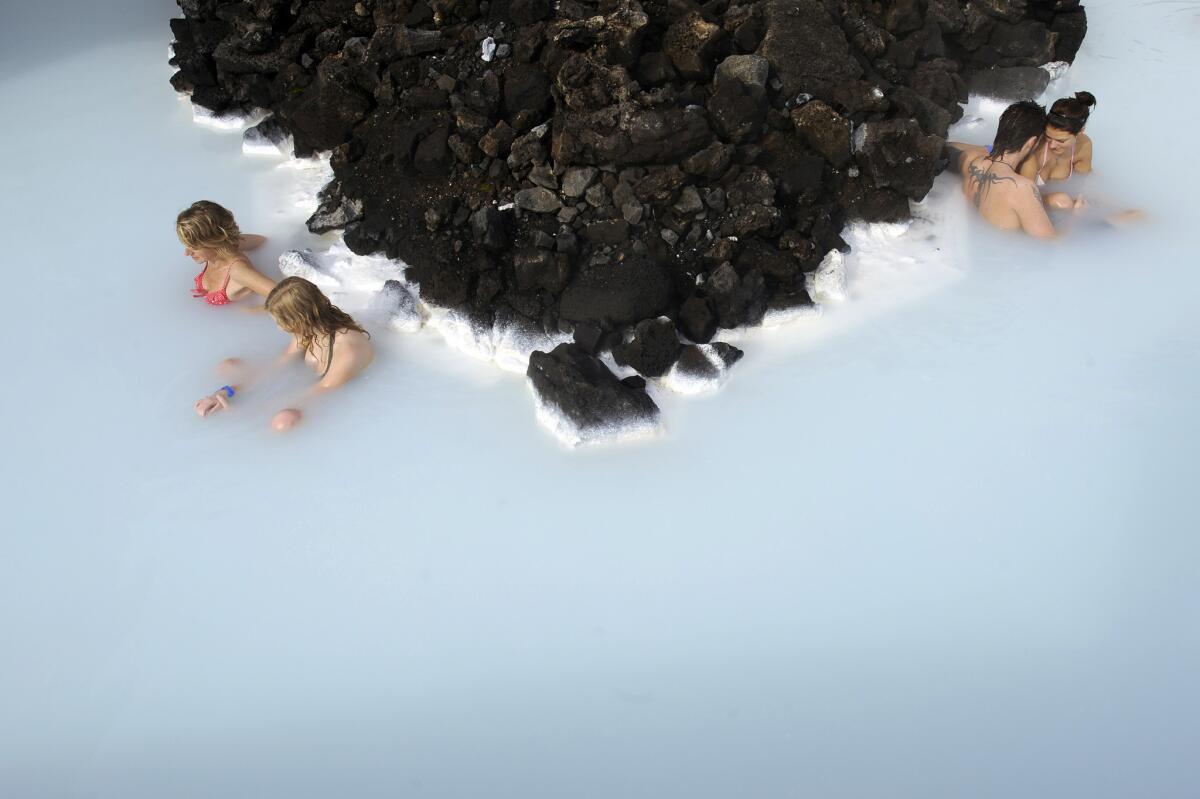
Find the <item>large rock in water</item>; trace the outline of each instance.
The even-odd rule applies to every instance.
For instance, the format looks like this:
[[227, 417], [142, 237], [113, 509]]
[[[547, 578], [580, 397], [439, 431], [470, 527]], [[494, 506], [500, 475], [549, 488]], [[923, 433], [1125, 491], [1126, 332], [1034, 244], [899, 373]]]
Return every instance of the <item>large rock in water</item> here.
[[659, 408], [636, 381], [621, 381], [600, 361], [577, 345], [564, 343], [557, 346], [549, 353], [538, 351], [531, 353], [527, 375], [536, 398], [539, 418], [563, 441], [572, 445], [641, 434], [652, 431], [659, 425]]

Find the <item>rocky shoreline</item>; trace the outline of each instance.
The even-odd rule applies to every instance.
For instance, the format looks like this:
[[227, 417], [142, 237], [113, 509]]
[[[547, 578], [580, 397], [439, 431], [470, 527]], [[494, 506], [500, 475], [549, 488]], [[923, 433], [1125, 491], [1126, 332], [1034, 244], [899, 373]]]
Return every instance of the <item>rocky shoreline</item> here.
[[[893, 221], [908, 218], [910, 201], [923, 199], [942, 167], [944, 138], [971, 86], [1026, 86], [1033, 66], [1073, 60], [1086, 31], [1086, 15], [1077, 0], [731, 0], [601, 0], [178, 0], [185, 17], [173, 21], [173, 86], [216, 116], [265, 109], [272, 115], [247, 133], [248, 146], [291, 148], [299, 158], [328, 150], [333, 174], [308, 225], [315, 233], [341, 229], [350, 251], [404, 260], [405, 278], [424, 304], [486, 331], [507, 327], [564, 343], [529, 357], [528, 374], [539, 403], [582, 432], [657, 425], [658, 411], [643, 380], [727, 370], [742, 353], [726, 344], [710, 344], [719, 330], [760, 324], [766, 315], [805, 308], [820, 265], [847, 248], [840, 234], [848, 220]], [[604, 360], [639, 373], [620, 381]]]

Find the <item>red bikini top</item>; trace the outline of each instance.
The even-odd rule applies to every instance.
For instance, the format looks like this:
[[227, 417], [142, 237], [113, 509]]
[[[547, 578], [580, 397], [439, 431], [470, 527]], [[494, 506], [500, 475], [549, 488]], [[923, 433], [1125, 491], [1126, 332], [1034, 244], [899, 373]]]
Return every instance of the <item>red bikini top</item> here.
[[209, 292], [203, 287], [203, 278], [209, 265], [206, 263], [204, 268], [195, 278], [195, 287], [192, 292], [194, 298], [204, 298], [207, 303], [214, 306], [228, 304], [231, 302], [227, 294], [227, 287], [231, 276], [232, 268], [227, 271], [225, 282], [220, 289]]

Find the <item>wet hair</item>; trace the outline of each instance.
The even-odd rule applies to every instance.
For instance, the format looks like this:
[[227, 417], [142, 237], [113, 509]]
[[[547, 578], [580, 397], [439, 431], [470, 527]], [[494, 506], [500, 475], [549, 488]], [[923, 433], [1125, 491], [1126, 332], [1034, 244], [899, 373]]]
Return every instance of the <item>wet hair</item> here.
[[217, 203], [205, 200], [201, 200], [194, 203], [178, 215], [176, 223], [176, 230], [179, 240], [189, 249], [208, 248], [230, 255], [238, 253], [241, 236], [240, 230], [231, 212]]
[[1001, 115], [991, 152], [990, 158], [994, 160], [1001, 157], [1007, 153], [1019, 151], [1030, 138], [1042, 137], [1046, 123], [1046, 112], [1044, 107], [1032, 101], [1022, 101], [1010, 105]]
[[1063, 130], [1071, 134], [1076, 135], [1082, 131], [1088, 120], [1092, 108], [1096, 106], [1096, 98], [1090, 92], [1082, 91], [1075, 94], [1074, 98], [1061, 98], [1053, 104], [1047, 117], [1047, 124], [1052, 127]]
[[353, 330], [369, 335], [347, 314], [332, 304], [328, 298], [312, 283], [300, 277], [287, 277], [274, 286], [266, 298], [265, 307], [282, 329], [296, 336], [302, 352], [309, 352], [316, 340], [340, 331]]

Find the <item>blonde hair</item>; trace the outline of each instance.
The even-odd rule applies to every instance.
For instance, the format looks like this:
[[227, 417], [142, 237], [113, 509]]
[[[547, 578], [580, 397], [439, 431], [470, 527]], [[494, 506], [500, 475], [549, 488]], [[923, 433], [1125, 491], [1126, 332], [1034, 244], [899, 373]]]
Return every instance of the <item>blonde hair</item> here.
[[179, 240], [189, 249], [209, 248], [228, 255], [239, 253], [241, 233], [232, 213], [218, 203], [202, 200], [194, 203], [178, 215], [176, 223], [176, 230]]
[[300, 277], [287, 277], [276, 285], [266, 297], [265, 307], [282, 329], [297, 337], [301, 351], [310, 352], [315, 340], [341, 331], [354, 330], [369, 336], [350, 316], [332, 304], [328, 298], [312, 283]]

